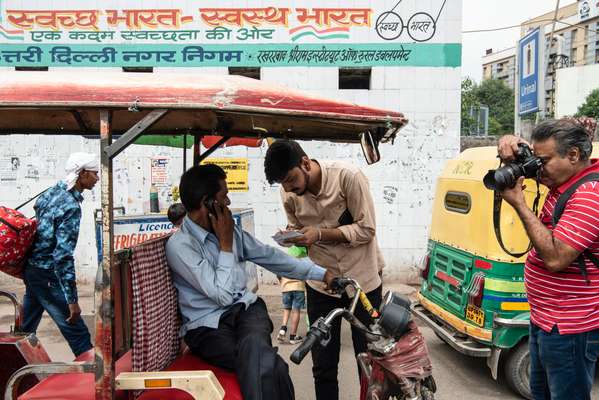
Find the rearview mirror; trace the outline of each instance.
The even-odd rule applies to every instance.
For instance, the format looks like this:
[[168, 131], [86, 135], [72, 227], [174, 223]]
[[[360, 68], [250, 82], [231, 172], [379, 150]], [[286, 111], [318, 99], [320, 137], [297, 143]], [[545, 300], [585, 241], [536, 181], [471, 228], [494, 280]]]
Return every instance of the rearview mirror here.
[[378, 147], [378, 142], [373, 137], [370, 131], [365, 131], [360, 136], [360, 141], [364, 157], [369, 165], [376, 163], [380, 160], [380, 155]]

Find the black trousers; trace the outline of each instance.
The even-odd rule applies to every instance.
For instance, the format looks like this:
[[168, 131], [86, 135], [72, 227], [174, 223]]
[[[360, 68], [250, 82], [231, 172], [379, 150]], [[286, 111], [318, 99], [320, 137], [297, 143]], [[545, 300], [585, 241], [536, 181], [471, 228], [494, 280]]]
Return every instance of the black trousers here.
[[[331, 329], [331, 340], [326, 348], [316, 345], [312, 348], [313, 372], [317, 400], [335, 400], [339, 399], [338, 376], [338, 368], [340, 348], [341, 317], [333, 322]], [[341, 307], [348, 308], [352, 300], [345, 294], [340, 298], [325, 295], [315, 290], [306, 285], [307, 295], [307, 310], [309, 318], [311, 324], [322, 316], [326, 316], [332, 309]], [[367, 342], [364, 334], [353, 327], [351, 328], [354, 351], [356, 355], [367, 350]], [[379, 308], [382, 301], [382, 285], [366, 295], [375, 308]], [[361, 322], [368, 326], [372, 323], [371, 318], [359, 302], [355, 314]]]
[[244, 304], [236, 304], [220, 317], [218, 329], [202, 327], [189, 331], [185, 336], [184, 340], [194, 354], [211, 364], [235, 372], [239, 382], [244, 400], [294, 400], [294, 390], [292, 382], [289, 376], [288, 366], [277, 353], [277, 348], [272, 348], [271, 337], [273, 326], [268, 314], [266, 306], [263, 299], [259, 298], [256, 302], [249, 306], [246, 311]]

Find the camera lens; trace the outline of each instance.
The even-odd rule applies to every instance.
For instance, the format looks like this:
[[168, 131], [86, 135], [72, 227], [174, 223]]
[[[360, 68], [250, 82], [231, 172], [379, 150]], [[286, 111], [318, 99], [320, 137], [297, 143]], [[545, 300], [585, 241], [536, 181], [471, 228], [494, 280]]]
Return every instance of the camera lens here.
[[487, 174], [484, 176], [483, 181], [485, 187], [490, 190], [496, 190], [495, 171], [496, 170], [489, 170]]
[[518, 165], [511, 164], [500, 168], [496, 170], [491, 170], [487, 173], [483, 179], [483, 183], [487, 189], [492, 190], [502, 191], [509, 187], [513, 187], [517, 181], [518, 177], [522, 176], [522, 172]]
[[502, 168], [497, 169], [494, 174], [495, 182], [497, 190], [502, 191], [510, 187], [514, 186], [519, 176], [511, 165], [509, 165]]
[[537, 175], [538, 170], [542, 167], [542, 162], [538, 157], [534, 156], [529, 146], [523, 143], [518, 144], [519, 150], [516, 155], [516, 161], [494, 170], [490, 170], [483, 179], [484, 186], [490, 190], [502, 191], [508, 188], [514, 187], [520, 177], [533, 178]]

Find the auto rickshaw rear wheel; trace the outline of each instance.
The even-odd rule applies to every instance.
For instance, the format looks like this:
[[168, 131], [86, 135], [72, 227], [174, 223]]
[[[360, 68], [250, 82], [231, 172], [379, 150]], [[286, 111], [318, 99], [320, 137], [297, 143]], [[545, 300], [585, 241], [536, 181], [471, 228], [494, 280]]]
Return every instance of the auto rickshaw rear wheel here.
[[526, 339], [522, 341], [508, 353], [507, 358], [504, 364], [504, 370], [507, 383], [513, 390], [521, 396], [527, 399], [532, 399], [530, 388], [530, 359], [528, 343]]

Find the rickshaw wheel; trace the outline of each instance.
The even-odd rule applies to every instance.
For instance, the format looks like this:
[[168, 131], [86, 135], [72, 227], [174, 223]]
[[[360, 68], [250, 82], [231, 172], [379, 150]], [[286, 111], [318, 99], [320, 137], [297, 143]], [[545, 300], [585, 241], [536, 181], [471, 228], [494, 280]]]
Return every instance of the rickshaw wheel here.
[[530, 390], [530, 360], [529, 349], [527, 340], [524, 340], [508, 354], [508, 357], [504, 365], [504, 370], [507, 383], [513, 390], [525, 399], [533, 399]]

